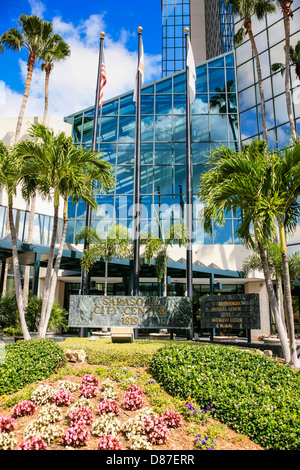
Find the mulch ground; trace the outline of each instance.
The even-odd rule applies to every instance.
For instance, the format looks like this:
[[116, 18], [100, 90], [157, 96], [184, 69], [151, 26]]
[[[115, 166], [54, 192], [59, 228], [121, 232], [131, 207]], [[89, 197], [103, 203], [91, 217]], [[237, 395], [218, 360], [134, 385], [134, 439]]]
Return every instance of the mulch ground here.
[[[184, 420], [179, 428], [170, 429], [170, 437], [166, 443], [162, 445], [153, 445], [152, 450], [168, 451], [166, 450], [179, 451], [196, 450], [194, 443], [196, 434], [205, 435], [206, 426], [213, 426], [222, 428], [221, 437], [216, 437], [217, 445], [217, 450], [264, 450], [262, 447], [254, 443], [246, 436], [238, 434], [231, 429], [210, 418], [209, 423], [204, 426], [195, 425], [195, 423]], [[22, 441], [25, 428], [37, 417], [42, 406], [38, 406], [36, 412], [31, 416], [17, 418], [17, 426], [14, 432], [15, 438], [18, 446]], [[117, 417], [122, 424], [130, 418], [135, 417], [136, 411], [130, 411], [122, 408], [123, 397], [125, 390], [120, 389], [115, 381], [116, 386], [115, 390], [118, 394], [118, 403], [122, 413]], [[86, 446], [80, 448], [80, 450], [96, 450], [99, 438], [91, 435]], [[93, 409], [93, 413], [95, 420], [98, 415], [96, 413], [98, 404], [102, 399], [101, 390], [98, 396], [90, 399]], [[59, 380], [68, 380], [80, 385], [81, 381], [81, 377], [76, 375], [67, 375]], [[130, 444], [120, 432], [118, 436], [121, 442], [123, 450], [130, 450]], [[48, 450], [65, 450], [60, 442], [53, 442], [48, 446]], [[92, 366], [85, 364], [75, 364], [76, 369], [84, 368], [92, 373], [97, 366]], [[0, 416], [12, 416], [12, 408], [4, 408], [0, 406]], [[144, 402], [143, 407], [152, 407], [151, 397], [143, 394]], [[57, 423], [66, 431], [69, 427], [68, 422], [64, 419]], [[61, 407], [62, 415], [66, 416], [72, 404], [70, 405]], [[72, 394], [75, 402], [79, 397], [79, 389]], [[46, 380], [41, 383], [56, 385], [55, 383]], [[136, 373], [141, 372], [141, 368], [136, 370]], [[74, 368], [74, 364], [70, 364], [70, 367]], [[100, 378], [100, 391], [102, 381]]]

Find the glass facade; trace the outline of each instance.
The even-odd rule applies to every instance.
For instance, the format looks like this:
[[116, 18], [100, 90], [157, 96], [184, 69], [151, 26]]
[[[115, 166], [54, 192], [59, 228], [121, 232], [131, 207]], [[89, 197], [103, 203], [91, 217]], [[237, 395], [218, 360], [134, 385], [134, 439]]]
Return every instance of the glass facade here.
[[162, 47], [162, 76], [164, 77], [184, 69], [185, 67], [185, 59], [186, 55], [185, 48], [185, 35], [184, 31], [185, 27], [190, 27], [190, 0], [163, 0], [162, 5], [162, 39], [163, 42]]
[[[150, 231], [156, 236], [164, 234], [173, 223], [184, 222], [184, 211], [186, 187], [186, 169], [185, 165], [186, 145], [186, 82], [185, 72], [181, 72], [145, 86], [142, 90], [141, 109], [141, 128], [142, 132], [141, 159], [142, 231]], [[192, 149], [194, 205], [194, 242], [201, 244], [230, 244], [239, 243], [235, 235], [236, 220], [229, 213], [224, 227], [216, 227], [212, 236], [208, 236], [203, 229], [197, 195], [200, 178], [205, 169], [206, 156], [210, 150], [221, 143], [233, 147], [239, 147], [239, 128], [236, 99], [235, 72], [234, 54], [230, 53], [197, 66], [196, 98], [192, 106]], [[99, 117], [98, 140], [99, 148], [113, 167], [115, 176], [115, 189], [105, 196], [99, 193], [95, 196], [100, 207], [93, 214], [93, 226], [104, 236], [110, 226], [116, 223], [124, 224], [132, 232], [133, 223], [135, 135], [136, 111], [132, 93], [128, 93], [105, 103]], [[93, 115], [93, 109], [88, 109], [65, 118], [73, 124], [74, 139], [77, 145], [91, 146]], [[75, 207], [70, 200], [69, 211], [69, 224], [67, 241], [73, 243], [76, 232], [85, 224], [85, 206], [83, 202]]]
[[[253, 30], [260, 57], [263, 78], [268, 132], [268, 143], [270, 148], [281, 148], [288, 143], [290, 136], [290, 128], [286, 109], [284, 75], [280, 72], [272, 73], [271, 66], [275, 63], [284, 63], [284, 26], [281, 8], [278, 8], [276, 13], [269, 15], [262, 21], [253, 20]], [[237, 78], [239, 102], [241, 133], [242, 142], [246, 143], [255, 138], [262, 137], [262, 131], [260, 105], [260, 100], [255, 62], [253, 56], [250, 41], [246, 39], [236, 50]], [[298, 134], [300, 130], [300, 115], [299, 82], [296, 77], [293, 65], [290, 70], [294, 117], [296, 121]], [[294, 0], [293, 4], [294, 12], [291, 22], [291, 45], [294, 47], [300, 39], [299, 25], [300, 21], [300, 0]], [[236, 19], [235, 27], [236, 31], [242, 26], [242, 22]]]
[[219, 0], [220, 14], [221, 39], [222, 45], [222, 52], [224, 53], [232, 51], [234, 48], [234, 19], [232, 11], [232, 7], [230, 4], [226, 4], [224, 0]]
[[[53, 227], [53, 217], [36, 213], [34, 219], [33, 244], [42, 245], [46, 246], [50, 245]], [[13, 208], [14, 221], [17, 239], [26, 243], [28, 239], [28, 235], [30, 212]], [[0, 206], [0, 239], [4, 238], [6, 233], [7, 211], [7, 207], [3, 206]], [[63, 221], [59, 218], [57, 240], [58, 242], [61, 236]]]

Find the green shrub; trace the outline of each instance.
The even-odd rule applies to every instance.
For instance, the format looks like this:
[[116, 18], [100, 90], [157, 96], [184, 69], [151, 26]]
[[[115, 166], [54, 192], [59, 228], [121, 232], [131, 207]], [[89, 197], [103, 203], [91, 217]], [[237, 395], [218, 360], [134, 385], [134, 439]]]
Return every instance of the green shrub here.
[[255, 442], [268, 449], [285, 450], [295, 450], [300, 448], [300, 404], [299, 400], [300, 382], [300, 376], [299, 371], [295, 371], [251, 350], [243, 350], [235, 347], [212, 345], [175, 345], [157, 351], [153, 357], [151, 365], [151, 371], [153, 375], [164, 387], [172, 395], [185, 400], [190, 396], [202, 407], [210, 406], [214, 417], [242, 434], [246, 434]]
[[11, 326], [3, 329], [3, 334], [6, 336], [18, 336], [22, 337], [23, 335], [22, 331], [20, 327], [15, 327]]
[[129, 366], [134, 366], [138, 367], [150, 365], [153, 354], [165, 344], [163, 341], [135, 340], [134, 343], [112, 343], [111, 338], [105, 339], [104, 338], [93, 341], [87, 338], [68, 338], [60, 344], [65, 349], [84, 349], [87, 355], [87, 360], [89, 364], [104, 365], [111, 365], [115, 363], [123, 363]]
[[27, 385], [47, 378], [55, 371], [67, 363], [63, 349], [56, 343], [52, 340], [44, 339], [36, 339], [27, 341], [19, 341], [16, 343], [11, 343], [5, 346], [5, 358], [4, 363], [0, 365], [0, 395], [10, 394], [20, 390]]

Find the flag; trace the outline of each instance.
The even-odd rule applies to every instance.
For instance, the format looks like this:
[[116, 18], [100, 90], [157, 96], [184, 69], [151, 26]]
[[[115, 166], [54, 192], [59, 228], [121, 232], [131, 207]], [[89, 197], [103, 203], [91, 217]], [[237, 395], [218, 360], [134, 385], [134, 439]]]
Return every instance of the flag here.
[[141, 79], [141, 86], [143, 86], [144, 80], [144, 52], [143, 43], [141, 43], [140, 59], [139, 60], [136, 78], [134, 93], [133, 100], [135, 102], [137, 102], [137, 90], [138, 78], [138, 74], [140, 71]]
[[105, 60], [104, 53], [103, 54], [103, 59], [101, 67], [101, 71], [100, 86], [99, 104], [100, 108], [102, 108], [103, 102], [103, 91], [104, 87], [106, 84], [107, 83], [106, 72]]
[[190, 102], [191, 103], [195, 100], [196, 92], [196, 71], [194, 57], [189, 36], [188, 35], [187, 46], [187, 55], [186, 64], [188, 68], [189, 66], [189, 81], [188, 86], [189, 90]]

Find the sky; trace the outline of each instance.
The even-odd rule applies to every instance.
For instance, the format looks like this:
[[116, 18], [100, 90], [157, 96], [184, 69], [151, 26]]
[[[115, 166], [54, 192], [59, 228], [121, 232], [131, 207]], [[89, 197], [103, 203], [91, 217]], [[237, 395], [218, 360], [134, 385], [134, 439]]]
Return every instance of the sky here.
[[[51, 74], [49, 93], [49, 115], [59, 119], [93, 105], [95, 100], [99, 51], [99, 37], [101, 31], [105, 32], [104, 50], [107, 73], [107, 83], [104, 93], [104, 101], [133, 89], [137, 69], [138, 27], [143, 26], [143, 40], [145, 56], [145, 84], [161, 78], [161, 0], [151, 0], [147, 2], [140, 0], [19, 0], [0, 0], [1, 5], [0, 26], [0, 35], [12, 27], [18, 27], [17, 21], [21, 14], [34, 14], [53, 23], [54, 32], [60, 34], [70, 47], [72, 55], [67, 60], [56, 63]], [[13, 52], [6, 49], [0, 56], [0, 117], [18, 117], [24, 91], [27, 69], [27, 51]], [[41, 70], [40, 64], [36, 62], [25, 116], [42, 116], [44, 108], [44, 74]]]

